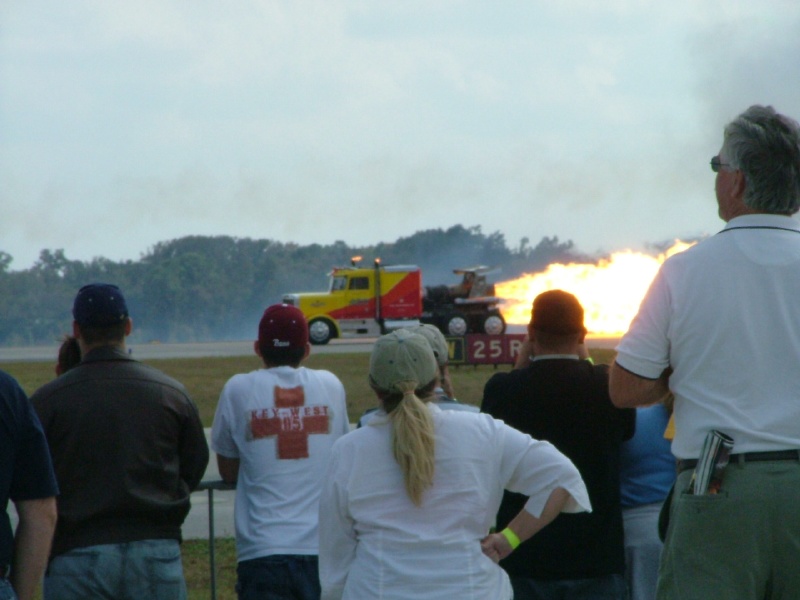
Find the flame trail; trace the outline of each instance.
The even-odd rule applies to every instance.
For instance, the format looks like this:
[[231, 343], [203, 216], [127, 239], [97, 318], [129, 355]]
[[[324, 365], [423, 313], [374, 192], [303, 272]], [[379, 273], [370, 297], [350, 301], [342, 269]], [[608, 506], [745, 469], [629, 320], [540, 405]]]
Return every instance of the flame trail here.
[[678, 240], [664, 253], [654, 256], [629, 250], [617, 252], [595, 264], [551, 264], [544, 272], [524, 275], [517, 279], [495, 284], [497, 295], [505, 299], [502, 309], [503, 316], [510, 324], [527, 324], [530, 320], [530, 313], [533, 300], [538, 294], [551, 289], [560, 289], [575, 294], [585, 309], [585, 323], [590, 336], [620, 336], [627, 330], [644, 296], [658, 269], [665, 259], [690, 247], [695, 244]]

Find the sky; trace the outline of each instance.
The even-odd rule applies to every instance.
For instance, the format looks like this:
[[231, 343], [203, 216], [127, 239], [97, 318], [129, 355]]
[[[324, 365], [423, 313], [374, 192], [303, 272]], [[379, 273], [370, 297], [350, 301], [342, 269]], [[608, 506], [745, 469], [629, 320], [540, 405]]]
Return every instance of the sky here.
[[485, 234], [501, 232], [512, 249], [526, 236], [534, 246], [544, 235], [572, 241], [583, 253], [600, 254], [711, 234], [720, 229], [708, 160], [720, 149], [723, 126], [752, 104], [767, 104], [800, 120], [800, 3], [795, 0], [621, 0], [483, 1], [463, 0], [354, 1], [71, 0], [0, 0], [0, 250], [13, 256], [12, 270], [31, 268], [42, 249], [62, 249], [70, 260], [137, 260], [155, 244], [189, 235], [225, 235], [306, 244], [342, 241], [354, 246], [393, 241], [424, 229], [480, 226]]

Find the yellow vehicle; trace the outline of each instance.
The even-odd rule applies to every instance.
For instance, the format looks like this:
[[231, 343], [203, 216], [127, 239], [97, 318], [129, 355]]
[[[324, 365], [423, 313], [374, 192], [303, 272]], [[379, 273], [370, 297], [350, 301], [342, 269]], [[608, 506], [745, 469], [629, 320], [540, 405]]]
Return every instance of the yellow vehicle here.
[[376, 337], [398, 328], [418, 325], [422, 309], [421, 274], [419, 267], [411, 265], [383, 266], [377, 258], [372, 268], [356, 266], [360, 257], [352, 259], [352, 266], [334, 268], [330, 275], [330, 284], [328, 292], [318, 293], [292, 293], [283, 295], [282, 302], [296, 306], [303, 312], [309, 323], [310, 340], [312, 344], [326, 344], [331, 339], [337, 337]]
[[329, 291], [319, 293], [293, 293], [284, 295], [282, 301], [297, 306], [305, 315], [309, 323], [310, 342], [314, 344], [326, 344], [331, 338], [376, 337], [398, 328], [427, 323], [435, 325], [447, 336], [463, 336], [469, 333], [504, 334], [506, 325], [498, 306], [503, 300], [494, 296], [494, 286], [487, 282], [487, 276], [497, 271], [484, 266], [478, 266], [453, 270], [463, 278], [458, 285], [443, 285], [423, 288], [420, 268], [413, 265], [383, 266], [377, 258], [372, 268], [356, 266], [361, 257], [353, 257], [351, 266], [334, 268], [330, 275]]

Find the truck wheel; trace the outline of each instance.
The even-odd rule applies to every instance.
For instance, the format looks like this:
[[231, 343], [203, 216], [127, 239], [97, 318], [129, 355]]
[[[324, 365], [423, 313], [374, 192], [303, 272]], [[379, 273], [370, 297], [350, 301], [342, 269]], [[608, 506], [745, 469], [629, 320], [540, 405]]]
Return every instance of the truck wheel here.
[[468, 324], [466, 319], [461, 313], [452, 313], [445, 317], [443, 331], [446, 335], [455, 336], [464, 336], [468, 330]]
[[506, 328], [505, 322], [502, 316], [497, 314], [492, 314], [485, 318], [482, 326], [484, 333], [491, 335], [499, 335], [504, 333]]
[[309, 340], [311, 344], [318, 345], [323, 345], [328, 343], [333, 336], [334, 329], [330, 321], [322, 318], [314, 318], [309, 323]]

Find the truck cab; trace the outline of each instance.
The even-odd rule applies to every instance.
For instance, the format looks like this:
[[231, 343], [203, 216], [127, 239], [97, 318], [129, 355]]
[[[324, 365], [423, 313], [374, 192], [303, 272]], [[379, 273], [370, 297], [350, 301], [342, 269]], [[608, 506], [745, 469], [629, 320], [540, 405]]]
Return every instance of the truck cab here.
[[331, 273], [328, 291], [319, 293], [295, 293], [283, 295], [283, 302], [297, 306], [305, 315], [309, 324], [309, 335], [311, 344], [326, 344], [333, 338], [376, 337], [398, 328], [419, 324], [419, 317], [421, 313], [421, 275], [419, 267], [412, 265], [382, 266], [378, 258], [372, 268], [358, 266], [359, 257], [354, 257], [351, 266], [334, 268]]

